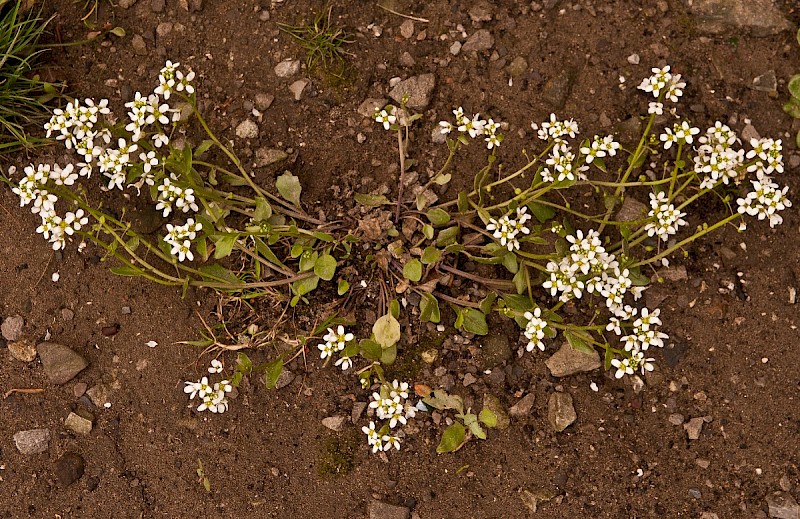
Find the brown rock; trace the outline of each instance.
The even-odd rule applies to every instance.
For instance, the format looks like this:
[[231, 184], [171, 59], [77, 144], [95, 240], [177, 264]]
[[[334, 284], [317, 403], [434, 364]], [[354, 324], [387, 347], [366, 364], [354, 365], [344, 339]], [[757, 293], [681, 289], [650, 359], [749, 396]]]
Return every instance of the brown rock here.
[[591, 354], [573, 348], [565, 341], [559, 350], [546, 361], [545, 363], [553, 376], [558, 377], [568, 376], [576, 373], [585, 372], [600, 368], [602, 364], [598, 353], [595, 351]]
[[7, 347], [8, 347], [9, 352], [14, 358], [23, 362], [31, 362], [36, 359], [37, 352], [36, 347], [29, 341], [25, 339], [18, 341], [9, 343]]
[[72, 452], [67, 452], [56, 462], [56, 475], [59, 482], [62, 487], [67, 487], [82, 477], [85, 467], [83, 458], [79, 454]]
[[51, 342], [44, 342], [37, 346], [38, 354], [46, 374], [52, 383], [59, 385], [67, 382], [88, 366], [88, 362], [80, 355], [69, 348], [60, 344]]
[[557, 392], [550, 395], [548, 406], [548, 421], [552, 429], [556, 432], [562, 432], [578, 418], [573, 405], [573, 399], [571, 394]]
[[532, 408], [535, 401], [535, 393], [529, 393], [526, 395], [510, 408], [509, 412], [510, 416], [518, 419], [527, 417], [530, 413]]

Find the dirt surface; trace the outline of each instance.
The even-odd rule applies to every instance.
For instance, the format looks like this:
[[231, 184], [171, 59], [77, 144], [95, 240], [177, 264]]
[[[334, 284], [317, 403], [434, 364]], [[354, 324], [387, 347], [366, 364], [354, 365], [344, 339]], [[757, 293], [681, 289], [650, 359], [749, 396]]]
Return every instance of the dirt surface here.
[[[200, 377], [209, 359], [177, 341], [192, 339], [215, 305], [214, 294], [169, 289], [111, 275], [96, 251], [54, 253], [34, 231], [37, 224], [6, 188], [0, 194], [4, 225], [0, 227], [0, 315], [24, 317], [24, 336], [37, 343], [48, 335], [86, 357], [90, 366], [64, 386], [50, 384], [38, 360], [25, 364], [1, 350], [0, 389], [41, 388], [43, 393], [14, 393], [0, 401], [0, 513], [7, 517], [367, 517], [372, 501], [399, 505], [419, 518], [705, 517], [768, 517], [767, 496], [782, 489], [800, 500], [800, 356], [797, 305], [789, 304], [789, 289], [800, 289], [800, 220], [795, 207], [775, 230], [760, 221], [742, 235], [728, 229], [694, 245], [684, 263], [689, 277], [652, 287], [647, 300], [659, 303], [671, 346], [656, 354], [658, 367], [641, 392], [601, 371], [555, 379], [543, 364], [547, 353], [514, 355], [489, 376], [478, 369], [470, 344], [448, 343], [434, 365], [413, 369], [412, 383], [447, 385], [473, 403], [492, 393], [509, 407], [528, 392], [536, 395], [530, 414], [451, 455], [434, 453], [440, 431], [425, 414], [412, 423], [402, 451], [384, 458], [371, 454], [360, 432], [365, 417], [335, 433], [320, 424], [329, 415], [351, 416], [354, 402], [369, 400], [354, 378], [321, 364], [315, 349], [286, 366], [297, 376], [288, 386], [273, 392], [256, 383], [243, 385], [227, 413], [215, 417], [189, 408], [182, 382]], [[324, 6], [306, 0], [215, 2], [139, 0], [127, 9], [101, 1], [97, 20], [125, 27], [128, 36], [50, 52], [47, 64], [53, 77], [66, 79], [74, 96], [109, 98], [117, 113], [133, 92], [150, 90], [165, 59], [182, 62], [198, 73], [197, 85], [210, 124], [247, 158], [261, 147], [284, 149], [295, 161], [288, 166], [303, 182], [309, 213], [321, 210], [331, 216], [352, 206], [346, 197], [386, 185], [395, 193], [394, 140], [356, 110], [366, 98], [386, 98], [391, 78], [433, 73], [437, 86], [412, 135], [412, 155], [436, 167], [446, 156], [446, 146], [431, 144], [431, 129], [457, 105], [508, 122], [502, 158], [513, 165], [521, 148], [532, 146], [531, 121], [542, 121], [552, 112], [578, 120], [584, 135], [621, 130], [620, 123], [645, 111], [647, 99], [634, 88], [652, 67], [670, 63], [689, 83], [679, 109], [702, 128], [721, 120], [740, 132], [750, 123], [762, 136], [783, 137], [787, 171], [780, 179], [797, 199], [800, 157], [793, 143], [796, 126], [781, 110], [786, 79], [800, 70], [800, 53], [792, 30], [756, 36], [734, 25], [713, 36], [700, 16], [678, 0], [493, 2], [479, 12], [474, 1], [392, 2], [391, 9], [430, 20], [415, 23], [410, 38], [400, 32], [405, 19], [364, 1], [334, 4], [334, 21], [354, 34], [345, 81], [301, 69], [296, 75], [280, 79], [272, 69], [284, 59], [305, 59], [304, 53], [276, 24], [310, 21]], [[61, 0], [46, 3], [58, 39], [72, 41], [87, 36], [79, 4]], [[558, 390], [572, 395], [578, 419], [562, 433], [552, 433], [547, 421], [548, 397]], [[50, 445], [42, 454], [20, 455], [12, 439], [17, 430], [49, 429]], [[66, 451], [80, 454], [86, 466], [82, 477], [67, 487], [58, 482], [56, 464]], [[461, 42], [481, 28], [494, 38], [487, 51], [450, 53], [454, 41]], [[86, 436], [66, 431], [64, 418], [79, 408], [94, 416], [94, 429]], [[97, 407], [80, 394], [79, 384], [111, 388], [110, 407]], [[456, 182], [469, 182], [480, 160], [468, 153], [456, 164]], [[247, 117], [258, 123], [259, 137], [246, 142], [235, 137], [234, 128]], [[751, 88], [753, 79], [774, 70], [778, 95]], [[682, 423], [705, 417], [699, 439], [689, 440]], [[263, 94], [275, 96], [260, 120], [250, 112]], [[776, 6], [785, 18], [797, 25], [800, 15], [788, 0]], [[311, 80], [298, 102], [287, 88], [303, 76]], [[517, 351], [519, 332], [511, 326], [497, 329]], [[207, 493], [196, 477], [199, 459], [212, 487]], [[508, 67], [520, 56], [526, 63], [511, 82]], [[418, 344], [404, 344], [407, 359], [419, 354]], [[271, 351], [250, 352], [255, 362], [270, 359]], [[407, 332], [416, 338], [431, 335], [424, 327]], [[275, 171], [256, 170], [268, 185]], [[462, 381], [467, 372], [478, 380], [467, 388]], [[331, 474], [331, 459], [347, 474]]]

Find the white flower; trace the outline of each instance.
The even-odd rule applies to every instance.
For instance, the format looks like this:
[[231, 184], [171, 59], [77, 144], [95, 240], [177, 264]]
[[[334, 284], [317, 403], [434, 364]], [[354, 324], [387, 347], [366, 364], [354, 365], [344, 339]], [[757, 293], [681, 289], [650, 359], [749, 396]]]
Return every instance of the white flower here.
[[213, 359], [210, 364], [211, 364], [209, 368], [208, 367], [208, 372], [212, 374], [217, 374], [222, 372], [223, 370], [223, 366], [222, 362], [217, 359]]
[[395, 108], [391, 105], [387, 105], [388, 111], [386, 109], [382, 109], [376, 112], [373, 117], [376, 122], [381, 123], [386, 130], [389, 130], [394, 123], [398, 120], [395, 114]]
[[662, 115], [663, 113], [663, 104], [659, 102], [649, 102], [648, 113], [649, 114]]
[[545, 330], [547, 326], [547, 321], [541, 318], [541, 309], [537, 307], [531, 312], [525, 312], [523, 316], [528, 322], [527, 323], [524, 331], [524, 335], [529, 341], [525, 349], [530, 352], [537, 348], [542, 351], [545, 351], [545, 346], [542, 340], [545, 336]]
[[382, 437], [383, 445], [383, 450], [386, 451], [390, 450], [393, 446], [396, 450], [400, 450], [400, 441], [398, 437], [393, 435], [385, 435]]
[[353, 363], [351, 358], [347, 356], [341, 356], [335, 363], [336, 366], [341, 366], [342, 370], [345, 371], [351, 367], [352, 367]]
[[354, 340], [354, 335], [351, 333], [346, 333], [343, 325], [338, 325], [336, 332], [332, 328], [328, 328], [327, 333], [323, 338], [326, 343], [331, 345], [332, 351], [342, 351], [348, 342]]
[[617, 359], [612, 359], [611, 362], [612, 366], [616, 367], [615, 378], [619, 379], [626, 375], [633, 375], [635, 370], [631, 367], [629, 359], [626, 358], [621, 361]]

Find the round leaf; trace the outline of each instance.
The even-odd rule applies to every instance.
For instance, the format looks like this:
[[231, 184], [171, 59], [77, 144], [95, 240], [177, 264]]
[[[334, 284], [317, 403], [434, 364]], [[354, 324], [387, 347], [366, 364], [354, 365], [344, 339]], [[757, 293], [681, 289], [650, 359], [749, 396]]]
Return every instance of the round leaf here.
[[405, 264], [403, 270], [403, 276], [407, 279], [413, 282], [417, 282], [421, 279], [422, 275], [423, 268], [422, 264], [419, 259], [412, 259]]
[[379, 318], [374, 324], [372, 330], [375, 337], [375, 341], [383, 348], [387, 348], [397, 343], [401, 336], [400, 323], [389, 313]]
[[314, 273], [322, 279], [328, 281], [332, 279], [335, 273], [337, 263], [334, 257], [328, 254], [322, 254], [316, 261], [314, 267]]

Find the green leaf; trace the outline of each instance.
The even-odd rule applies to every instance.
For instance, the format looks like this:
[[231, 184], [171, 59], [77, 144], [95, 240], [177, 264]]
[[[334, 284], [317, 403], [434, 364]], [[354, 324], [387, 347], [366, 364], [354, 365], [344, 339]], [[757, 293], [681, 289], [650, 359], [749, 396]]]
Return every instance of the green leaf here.
[[472, 308], [466, 308], [464, 311], [464, 321], [463, 325], [465, 331], [478, 335], [484, 335], [488, 334], [488, 327], [485, 314], [479, 310]]
[[238, 234], [231, 235], [212, 235], [211, 238], [215, 245], [214, 259], [221, 259], [230, 255], [238, 239]]
[[369, 339], [364, 339], [359, 342], [359, 347], [361, 355], [367, 359], [374, 362], [380, 361], [382, 354], [382, 350], [381, 345], [373, 340]]
[[213, 145], [213, 141], [209, 139], [205, 139], [195, 148], [194, 155], [199, 156], [206, 152]]
[[789, 101], [784, 104], [783, 107], [784, 112], [794, 118], [800, 118], [800, 99], [790, 98]]
[[591, 345], [593, 338], [587, 331], [573, 329], [568, 327], [564, 332], [564, 335], [572, 348], [579, 351], [590, 354], [595, 352], [594, 348]]
[[390, 347], [382, 349], [380, 360], [381, 364], [386, 365], [390, 365], [394, 363], [397, 355], [397, 346], [395, 345], [390, 346]]
[[270, 205], [264, 197], [257, 197], [255, 200], [255, 207], [253, 217], [253, 221], [266, 221], [271, 217], [272, 213], [272, 209]]
[[302, 188], [298, 177], [287, 171], [276, 179], [276, 187], [281, 196], [288, 201], [299, 207], [300, 205], [300, 197]]
[[315, 251], [309, 251], [307, 250], [300, 256], [299, 269], [300, 272], [306, 272], [314, 269], [316, 264], [319, 257], [319, 253]]
[[296, 281], [291, 285], [293, 293], [298, 296], [302, 296], [312, 291], [317, 288], [319, 279], [321, 279], [316, 275]]
[[486, 434], [475, 415], [469, 412], [464, 418], [464, 422], [473, 435], [480, 439], [485, 440], [486, 438]]
[[480, 311], [488, 315], [491, 311], [492, 307], [494, 303], [497, 298], [497, 294], [495, 292], [491, 292], [480, 302]]
[[250, 373], [253, 369], [253, 365], [251, 360], [244, 352], [239, 352], [237, 356], [236, 363], [236, 370], [240, 372], [246, 373]]
[[796, 36], [796, 38], [798, 42], [799, 45], [800, 43], [800, 29], [798, 29]]
[[613, 360], [614, 356], [613, 352], [611, 348], [607, 346], [606, 349], [604, 357], [604, 370], [609, 370], [611, 367], [611, 361]]
[[398, 300], [396, 299], [392, 299], [389, 305], [389, 313], [396, 319], [398, 319], [400, 314], [400, 305]]
[[234, 372], [230, 380], [231, 386], [232, 384], [235, 388], [239, 386], [243, 378], [243, 374], [241, 371], [237, 371], [235, 372]]
[[332, 279], [336, 271], [337, 263], [334, 257], [328, 254], [322, 254], [316, 261], [314, 265], [314, 273], [322, 279], [328, 281]]
[[423, 292], [421, 296], [420, 307], [420, 320], [424, 322], [440, 323], [440, 311], [437, 298], [428, 292]]
[[463, 213], [468, 211], [470, 207], [469, 200], [467, 193], [462, 191], [458, 193], [457, 205], [459, 212]]
[[321, 241], [328, 243], [330, 243], [334, 241], [334, 239], [332, 235], [319, 231], [313, 231], [313, 236]]
[[414, 258], [409, 261], [404, 265], [403, 270], [403, 276], [407, 279], [413, 282], [417, 283], [421, 279], [423, 271], [423, 265], [419, 259]]
[[278, 258], [266, 243], [265, 244], [261, 238], [254, 238], [254, 241], [257, 252], [264, 258], [270, 262], [274, 264], [283, 268], [287, 268]]
[[629, 269], [629, 278], [634, 286], [646, 286], [650, 284], [650, 278], [649, 278], [641, 273], [641, 267], [634, 267]]
[[384, 348], [388, 348], [398, 342], [401, 336], [401, 330], [400, 325], [396, 318], [389, 313], [376, 320], [372, 328], [375, 339], [376, 342]]
[[449, 245], [456, 242], [459, 234], [460, 229], [459, 226], [453, 226], [440, 231], [436, 241], [436, 246], [443, 247]]
[[431, 223], [436, 226], [440, 226], [449, 223], [450, 219], [450, 215], [444, 210], [440, 208], [433, 208], [427, 212], [426, 216]]
[[440, 259], [442, 254], [440, 250], [433, 246], [429, 246], [424, 249], [421, 259], [422, 264], [428, 265], [436, 263]]
[[512, 281], [519, 295], [525, 292], [527, 287], [527, 279], [526, 275], [527, 269], [523, 264], [523, 268], [516, 273], [512, 279]]
[[344, 295], [349, 289], [349, 283], [346, 279], [342, 279], [338, 281], [337, 290], [337, 294], [340, 296]]
[[438, 454], [453, 452], [459, 449], [464, 442], [466, 434], [466, 431], [463, 425], [459, 422], [455, 422], [445, 430], [438, 446], [436, 450]]
[[423, 234], [428, 240], [432, 240], [435, 232], [434, 227], [428, 224], [424, 224], [422, 230]]
[[512, 274], [516, 274], [519, 269], [516, 254], [512, 252], [507, 252], [502, 258], [502, 263], [505, 268]]
[[282, 357], [281, 356], [266, 364], [265, 368], [264, 381], [267, 389], [275, 389], [278, 379], [283, 371], [283, 364]]
[[432, 179], [435, 184], [440, 185], [440, 186], [445, 185], [451, 181], [452, 175], [448, 173], [449, 174], [440, 174], [436, 176]]
[[111, 272], [116, 275], [132, 277], [141, 276], [145, 273], [140, 269], [135, 267], [124, 265], [126, 266], [115, 266], [110, 268]]
[[800, 74], [796, 74], [791, 77], [787, 85], [789, 92], [793, 98], [800, 100]]
[[495, 413], [488, 408], [484, 407], [481, 411], [479, 415], [479, 420], [485, 425], [490, 428], [493, 428], [497, 426], [497, 417]]
[[121, 27], [117, 26], [110, 30], [109, 32], [114, 35], [121, 38], [125, 37], [126, 33], [126, 31]]
[[502, 298], [508, 308], [520, 312], [532, 311], [534, 307], [532, 300], [527, 295], [511, 294], [504, 294]]
[[385, 205], [387, 205], [391, 203], [386, 196], [382, 195], [365, 194], [359, 193], [354, 194], [354, 200], [358, 203], [364, 206], [369, 207], [375, 207]]
[[208, 281], [217, 282], [222, 281], [230, 284], [234, 284], [238, 285], [243, 283], [236, 275], [236, 274], [216, 263], [209, 265], [201, 265], [198, 269], [203, 275], [204, 279]]

